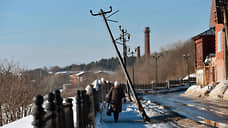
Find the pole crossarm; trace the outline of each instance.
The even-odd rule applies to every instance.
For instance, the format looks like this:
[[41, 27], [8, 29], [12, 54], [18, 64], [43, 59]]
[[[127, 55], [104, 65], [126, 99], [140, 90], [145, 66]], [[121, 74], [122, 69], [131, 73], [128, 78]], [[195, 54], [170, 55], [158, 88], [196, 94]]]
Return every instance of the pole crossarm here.
[[136, 101], [136, 103], [140, 113], [142, 116], [145, 122], [146, 121], [150, 121], [150, 119], [147, 115], [140, 101], [139, 100], [139, 99], [134, 88], [131, 80], [129, 76], [128, 72], [125, 67], [125, 65], [123, 61], [123, 58], [122, 58], [120, 53], [117, 47], [116, 42], [113, 36], [107, 20], [105, 16], [105, 14], [110, 13], [112, 12], [112, 8], [110, 5], [110, 11], [108, 11], [104, 12], [103, 9], [100, 9], [100, 13], [94, 14], [90, 9], [90, 12], [92, 16], [96, 16], [101, 15], [104, 21], [109, 34], [112, 40], [112, 43], [114, 47], [119, 61], [122, 69], [126, 78], [127, 78], [128, 83], [134, 98]]
[[[112, 6], [108, 7], [111, 9], [108, 11], [103, 11], [101, 8], [102, 11], [100, 13], [96, 13], [96, 14], [92, 12], [94, 11], [90, 10], [91, 15], [93, 16], [104, 15], [112, 12]], [[110, 16], [109, 15], [109, 17], [110, 17]]]

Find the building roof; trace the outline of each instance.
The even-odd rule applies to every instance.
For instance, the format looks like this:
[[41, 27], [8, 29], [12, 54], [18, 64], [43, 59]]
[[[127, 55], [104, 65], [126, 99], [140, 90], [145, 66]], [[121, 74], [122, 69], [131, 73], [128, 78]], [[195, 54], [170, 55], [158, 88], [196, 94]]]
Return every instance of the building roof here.
[[[228, 13], [228, 1], [226, 0], [215, 0], [216, 2], [216, 7], [217, 21], [218, 24], [223, 24], [224, 22], [224, 15], [223, 17], [224, 13], [223, 15], [224, 11], [224, 7], [227, 11], [227, 12]], [[228, 14], [227, 13], [227, 16], [228, 16]]]
[[192, 38], [193, 40], [197, 40], [199, 37], [204, 36], [215, 36], [215, 27], [212, 27], [207, 30], [197, 35]]

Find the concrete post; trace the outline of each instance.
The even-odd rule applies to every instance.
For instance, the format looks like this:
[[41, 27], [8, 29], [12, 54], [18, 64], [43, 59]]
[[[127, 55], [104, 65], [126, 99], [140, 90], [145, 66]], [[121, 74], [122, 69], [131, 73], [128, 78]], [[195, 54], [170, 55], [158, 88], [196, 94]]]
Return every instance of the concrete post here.
[[92, 95], [90, 96], [91, 106], [91, 110], [90, 108], [91, 111], [89, 112], [93, 114], [91, 114], [92, 118], [92, 124], [93, 128], [95, 128], [95, 118], [96, 114], [95, 107], [95, 97], [94, 99], [95, 95], [94, 95], [96, 90], [94, 88]]
[[170, 81], [168, 79], [167, 84], [167, 89], [171, 88], [170, 87]]
[[84, 113], [85, 117], [85, 123], [87, 128], [89, 123], [89, 118], [88, 118], [90, 110], [90, 106], [91, 108], [89, 101], [90, 101], [89, 96], [90, 95], [85, 95], [85, 115]]
[[4, 125], [2, 123], [2, 113], [1, 102], [0, 105], [0, 126]]
[[48, 102], [46, 108], [47, 112], [45, 116], [45, 121], [46, 123], [45, 128], [56, 128], [56, 115], [55, 111], [56, 107], [54, 101], [55, 96], [54, 95], [53, 93], [49, 93], [48, 96]]
[[74, 122], [73, 115], [73, 111], [72, 107], [73, 107], [72, 101], [74, 101], [70, 98], [67, 98], [66, 101], [66, 105], [64, 107], [65, 121], [66, 119], [65, 124], [66, 125], [62, 128], [74, 128]]
[[44, 119], [45, 112], [42, 106], [43, 102], [43, 96], [39, 95], [38, 95], [34, 97], [33, 100], [33, 106], [32, 110], [33, 120], [32, 122], [33, 128], [43, 128], [45, 123], [43, 119]]
[[96, 94], [95, 96], [96, 92], [96, 89], [93, 88], [92, 91], [93, 89], [92, 93], [93, 99], [92, 98], [93, 102], [93, 107], [95, 108], [93, 108], [96, 115]]
[[77, 125], [76, 123], [77, 128], [82, 128], [82, 124], [81, 120], [82, 122], [81, 117], [81, 91], [79, 90], [77, 90], [76, 103], [76, 109], [77, 113], [76, 111], [77, 117]]
[[56, 124], [57, 128], [61, 128], [65, 127], [65, 118], [64, 114], [63, 103], [62, 104], [63, 100], [62, 98], [59, 90], [55, 90], [55, 98], [54, 102], [56, 106], [56, 118], [57, 126]]
[[82, 124], [82, 128], [86, 128], [86, 121], [85, 118], [86, 120], [85, 115], [86, 117], [85, 113], [86, 109], [84, 108], [86, 107], [85, 104], [85, 99], [86, 91], [85, 90], [81, 90], [81, 112], [82, 112], [80, 117], [82, 118], [80, 118], [82, 121], [81, 120]]

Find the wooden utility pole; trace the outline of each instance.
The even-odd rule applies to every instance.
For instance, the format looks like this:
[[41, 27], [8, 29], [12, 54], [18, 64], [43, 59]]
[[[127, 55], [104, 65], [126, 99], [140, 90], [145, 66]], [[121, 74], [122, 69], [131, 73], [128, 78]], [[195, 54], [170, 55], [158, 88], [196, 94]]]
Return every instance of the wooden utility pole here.
[[135, 100], [140, 113], [145, 121], [150, 121], [150, 119], [147, 115], [143, 107], [142, 106], [142, 105], [138, 98], [134, 88], [132, 85], [132, 82], [127, 71], [123, 62], [123, 58], [122, 58], [120, 53], [117, 47], [115, 40], [113, 36], [110, 28], [108, 24], [107, 20], [105, 16], [105, 14], [111, 13], [112, 12], [112, 8], [110, 5], [110, 10], [105, 12], [104, 13], [103, 9], [100, 9], [100, 12], [96, 14], [93, 14], [92, 10], [90, 10], [90, 12], [92, 16], [96, 16], [101, 15], [104, 21], [109, 34], [112, 40], [113, 45], [114, 47], [119, 61], [122, 69], [129, 84], [129, 86], [132, 92], [133, 96]]

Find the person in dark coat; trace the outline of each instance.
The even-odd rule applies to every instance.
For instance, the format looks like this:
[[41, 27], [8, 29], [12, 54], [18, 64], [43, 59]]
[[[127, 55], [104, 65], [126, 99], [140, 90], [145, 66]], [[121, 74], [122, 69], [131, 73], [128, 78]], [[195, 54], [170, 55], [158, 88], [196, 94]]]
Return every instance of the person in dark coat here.
[[117, 81], [114, 82], [114, 87], [113, 87], [109, 90], [107, 102], [109, 103], [110, 106], [111, 104], [111, 112], [113, 112], [115, 122], [119, 121], [118, 120], [119, 114], [122, 110], [122, 101], [123, 99], [125, 103], [126, 99], [125, 101], [125, 96], [123, 88], [121, 87], [119, 82]]

